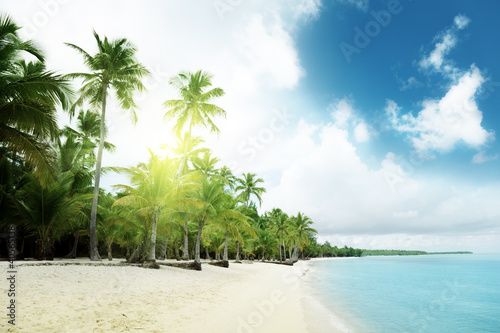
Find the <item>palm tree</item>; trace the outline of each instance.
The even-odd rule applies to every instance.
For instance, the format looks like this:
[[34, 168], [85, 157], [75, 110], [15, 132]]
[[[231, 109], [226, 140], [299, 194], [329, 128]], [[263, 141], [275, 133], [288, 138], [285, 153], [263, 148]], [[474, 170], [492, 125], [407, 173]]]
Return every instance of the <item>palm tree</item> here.
[[197, 157], [193, 158], [192, 162], [194, 169], [199, 171], [206, 177], [210, 177], [215, 175], [219, 172], [218, 171], [215, 167], [215, 166], [220, 160], [216, 157], [212, 157], [212, 154], [208, 151], [206, 151], [201, 158]]
[[195, 73], [187, 72], [183, 72], [171, 78], [169, 83], [178, 90], [181, 99], [168, 100], [163, 104], [168, 109], [164, 117], [165, 120], [176, 119], [176, 123], [173, 128], [174, 132], [179, 136], [182, 130], [187, 126], [189, 135], [193, 127], [198, 126], [208, 127], [211, 132], [220, 133], [219, 129], [213, 122], [212, 117], [219, 116], [226, 117], [226, 111], [216, 105], [211, 103], [215, 98], [223, 96], [225, 92], [220, 88], [211, 88], [213, 75], [200, 70]]
[[[82, 147], [82, 158], [85, 164], [90, 167], [94, 167], [96, 158], [95, 150], [98, 146], [100, 135], [100, 118], [99, 114], [88, 110], [80, 110], [77, 119], [78, 120], [76, 129], [66, 126], [61, 133], [68, 138], [80, 143]], [[116, 146], [106, 141], [104, 143], [104, 149], [111, 152], [115, 150]], [[105, 125], [105, 130], [107, 134], [107, 129]]]
[[95, 31], [93, 32], [99, 51], [93, 56], [74, 44], [65, 43], [79, 52], [84, 58], [84, 63], [92, 73], [72, 73], [67, 77], [83, 79], [83, 86], [79, 91], [80, 95], [72, 109], [73, 113], [77, 106], [81, 106], [87, 100], [93, 107], [101, 109], [100, 120], [100, 137], [97, 157], [93, 199], [90, 222], [90, 260], [100, 260], [96, 238], [96, 219], [101, 171], [102, 157], [105, 140], [105, 126], [106, 104], [109, 89], [113, 89], [122, 108], [131, 111], [132, 122], [136, 121], [137, 117], [134, 110], [136, 106], [133, 97], [134, 90], [145, 90], [141, 79], [150, 72], [135, 59], [136, 48], [124, 38], [110, 41], [105, 37], [103, 41]]
[[244, 202], [246, 207], [249, 207], [250, 199], [253, 194], [258, 200], [261, 205], [262, 201], [261, 195], [266, 192], [266, 189], [262, 187], [258, 187], [258, 184], [265, 182], [260, 178], [256, 178], [256, 174], [250, 173], [243, 173], [243, 179], [235, 179], [239, 185], [235, 189], [235, 191], [241, 191], [238, 197], [242, 202]]
[[229, 235], [241, 242], [242, 240], [241, 232], [245, 232], [253, 237], [257, 236], [255, 231], [250, 223], [251, 218], [241, 213], [237, 206], [238, 201], [232, 198], [228, 198], [227, 202], [219, 213], [219, 218], [215, 219], [210, 226], [210, 230], [219, 230], [223, 231], [225, 235], [225, 239], [223, 256], [223, 260], [228, 261], [228, 245]]
[[32, 234], [37, 236], [38, 249], [37, 254], [38, 259], [42, 260], [53, 259], [53, 254], [52, 249], [54, 241], [58, 239], [69, 229], [71, 220], [76, 219], [83, 214], [83, 202], [87, 196], [81, 195], [68, 196], [73, 182], [73, 176], [71, 172], [60, 173], [57, 178], [48, 185], [42, 185], [38, 179], [29, 174], [25, 175], [26, 179], [25, 185], [20, 188], [17, 194], [17, 198], [19, 202], [20, 220]]
[[299, 249], [303, 250], [304, 246], [308, 244], [309, 240], [308, 234], [313, 233], [318, 233], [315, 229], [311, 227], [313, 221], [308, 217], [299, 212], [296, 217], [291, 217], [289, 227], [291, 236], [294, 237], [294, 245], [293, 254], [291, 259], [295, 262], [298, 260], [298, 253]]
[[279, 244], [279, 248], [280, 264], [282, 261], [282, 248], [284, 235], [286, 234], [288, 226], [288, 215], [284, 213], [283, 213], [281, 209], [274, 209], [271, 213], [271, 219], [272, 229], [276, 234], [278, 236]]
[[141, 164], [137, 167], [125, 168], [121, 170], [128, 174], [133, 186], [121, 185], [114, 186], [120, 188], [126, 191], [127, 195], [117, 200], [113, 206], [133, 206], [143, 215], [148, 217], [152, 221], [150, 246], [147, 260], [154, 262], [156, 259], [156, 243], [158, 223], [160, 219], [166, 215], [169, 209], [183, 205], [192, 205], [193, 201], [184, 198], [186, 191], [191, 190], [197, 187], [197, 183], [192, 182], [192, 174], [187, 174], [179, 178], [175, 177], [178, 169], [178, 164], [176, 160], [167, 158], [161, 159], [155, 154], [150, 151], [151, 156], [148, 164]]
[[[188, 172], [189, 168], [189, 163], [193, 161], [199, 154], [210, 151], [208, 148], [197, 147], [205, 141], [201, 137], [197, 136], [193, 136], [186, 132], [183, 136], [178, 136], [177, 146], [173, 149], [172, 149], [175, 155], [177, 155], [180, 161], [179, 168], [177, 173], [177, 177], [180, 177]], [[189, 254], [188, 249], [189, 245], [188, 236], [188, 225], [189, 221], [186, 219], [184, 219], [184, 227], [183, 231], [184, 235], [184, 250], [182, 260], [189, 260]]]
[[[54, 176], [54, 171], [51, 166], [51, 157], [46, 140], [55, 141], [59, 134], [56, 119], [56, 106], [61, 105], [63, 109], [68, 109], [73, 94], [66, 79], [50, 71], [46, 70], [42, 53], [29, 41], [22, 41], [16, 32], [20, 29], [8, 16], [0, 15], [0, 147], [17, 156], [21, 156], [28, 166], [35, 171], [35, 175], [45, 184]], [[27, 62], [21, 59], [24, 54], [35, 56], [38, 60], [34, 62]]]
[[231, 198], [230, 195], [223, 191], [224, 185], [222, 182], [211, 179], [203, 178], [201, 181], [201, 186], [198, 190], [194, 192], [192, 198], [199, 200], [202, 204], [202, 208], [193, 215], [193, 220], [198, 223], [198, 231], [195, 250], [195, 261], [199, 264], [201, 263], [200, 258], [200, 251], [202, 231], [206, 223], [214, 221], [218, 218], [221, 218], [226, 212], [225, 206]]

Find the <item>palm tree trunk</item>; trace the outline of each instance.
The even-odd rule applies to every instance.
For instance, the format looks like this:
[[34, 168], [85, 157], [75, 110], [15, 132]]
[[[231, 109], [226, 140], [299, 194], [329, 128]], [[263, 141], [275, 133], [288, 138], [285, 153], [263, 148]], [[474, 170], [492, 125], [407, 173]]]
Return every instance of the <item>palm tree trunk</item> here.
[[107, 84], [103, 82], [102, 91], [103, 96], [101, 116], [100, 123], [100, 140], [98, 148], [98, 152], [96, 161], [95, 180], [92, 203], [89, 234], [90, 238], [90, 261], [101, 261], [97, 246], [96, 231], [96, 222], [98, 201], [100, 181], [101, 172], [102, 156], [104, 147], [105, 137], [105, 122], [106, 102]]
[[211, 260], [211, 258], [209, 252], [209, 248], [207, 247], [205, 247], [206, 253], [206, 258], [207, 260]]
[[240, 245], [240, 243], [237, 239], [236, 244], [236, 262], [240, 262], [240, 253], [239, 249]]
[[77, 255], [77, 248], [79, 240], [79, 230], [76, 230], [75, 233], [75, 238], [72, 249], [69, 254], [64, 257], [66, 258], [75, 259]]
[[201, 263], [200, 256], [201, 237], [202, 233], [203, 226], [203, 222], [199, 222], [198, 227], [198, 232], [196, 241], [195, 254], [195, 262], [200, 263]]
[[168, 237], [166, 236], [164, 236], [164, 245], [162, 249], [162, 253], [161, 258], [163, 260], [167, 259], [167, 253]]
[[189, 247], [188, 236], [188, 223], [189, 222], [185, 221], [184, 228], [184, 244], [182, 260], [189, 260], [189, 250], [188, 245]]
[[282, 263], [282, 255], [281, 242], [281, 238], [279, 241], [279, 249], [280, 263]]
[[112, 242], [108, 242], [107, 247], [107, 256], [109, 261], [112, 261]]
[[179, 247], [177, 241], [177, 240], [175, 237], [173, 244], [174, 249], [174, 253], [176, 260], [181, 260], [180, 254], [179, 251]]
[[228, 259], [228, 243], [229, 235], [229, 231], [227, 230], [226, 232], [225, 243], [223, 256], [223, 260], [227, 261]]
[[156, 238], [157, 230], [158, 218], [158, 214], [155, 214], [153, 222], [152, 230], [151, 235], [151, 241], [149, 254], [148, 259], [148, 261], [156, 261], [156, 253], [155, 255], [156, 249]]

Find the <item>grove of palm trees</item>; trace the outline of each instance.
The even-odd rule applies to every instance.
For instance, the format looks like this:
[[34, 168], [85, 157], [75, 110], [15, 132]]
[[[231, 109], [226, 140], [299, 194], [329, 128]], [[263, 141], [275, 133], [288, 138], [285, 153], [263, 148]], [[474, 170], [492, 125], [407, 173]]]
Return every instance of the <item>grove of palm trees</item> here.
[[[177, 96], [165, 96], [164, 109], [165, 130], [174, 132], [178, 139], [176, 145], [164, 147], [168, 154], [150, 151], [150, 158], [134, 166], [102, 167], [103, 150], [113, 151], [115, 143], [107, 142], [106, 110], [111, 99], [136, 122], [137, 118], [134, 93], [145, 89], [143, 81], [150, 73], [136, 57], [137, 51], [132, 43], [125, 38], [110, 40], [94, 31], [95, 49], [85, 50], [76, 44], [66, 43], [87, 68], [87, 72], [56, 73], [46, 68], [43, 52], [31, 41], [21, 39], [18, 33], [19, 27], [5, 14], [0, 19], [0, 224], [2, 229], [15, 225], [17, 259], [32, 258], [51, 261], [54, 257], [76, 258], [88, 256], [91, 261], [124, 257], [130, 263], [153, 263], [158, 259], [192, 260], [199, 265], [202, 259], [231, 260], [261, 260], [292, 264], [301, 258], [329, 255], [331, 247], [317, 244], [312, 220], [301, 212], [294, 216], [288, 215], [278, 208], [262, 213], [257, 212], [265, 192], [265, 181], [249, 171], [237, 176], [214, 155], [201, 137], [194, 134], [195, 130], [204, 128], [216, 136], [220, 131], [217, 125], [231, 110], [224, 110], [216, 104], [226, 94], [222, 88], [212, 86], [213, 74], [201, 70], [184, 72], [172, 76], [169, 83], [177, 92]], [[112, 193], [100, 187], [102, 175], [117, 173], [127, 176], [128, 183], [114, 185]], [[58, 128], [57, 111], [66, 111], [77, 125]]]

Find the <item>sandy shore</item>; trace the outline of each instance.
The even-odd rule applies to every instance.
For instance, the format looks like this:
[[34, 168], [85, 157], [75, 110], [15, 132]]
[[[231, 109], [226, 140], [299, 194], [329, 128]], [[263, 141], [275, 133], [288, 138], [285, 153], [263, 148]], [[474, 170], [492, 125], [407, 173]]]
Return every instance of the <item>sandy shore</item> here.
[[[15, 332], [233, 332], [241, 333], [274, 332], [342, 332], [347, 330], [341, 325], [332, 326], [332, 318], [307, 295], [303, 288], [304, 276], [308, 273], [307, 262], [299, 262], [292, 267], [258, 262], [238, 264], [231, 263], [228, 269], [204, 264], [201, 272], [163, 266], [158, 270], [126, 266], [25, 266], [18, 261], [16, 280], [16, 327], [7, 323], [8, 319], [4, 313], [0, 327], [0, 331]], [[2, 262], [2, 303], [2, 309], [9, 304], [7, 273], [7, 262]], [[77, 260], [84, 263], [89, 260]]]

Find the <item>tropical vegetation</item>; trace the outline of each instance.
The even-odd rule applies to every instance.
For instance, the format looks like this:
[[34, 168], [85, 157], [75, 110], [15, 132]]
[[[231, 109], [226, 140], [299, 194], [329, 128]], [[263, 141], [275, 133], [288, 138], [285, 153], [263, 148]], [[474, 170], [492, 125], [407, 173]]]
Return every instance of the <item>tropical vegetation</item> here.
[[[291, 215], [278, 208], [259, 213], [266, 191], [264, 180], [251, 171], [236, 175], [213, 154], [202, 137], [195, 135], [196, 129], [206, 129], [214, 135], [221, 133], [217, 121], [228, 113], [218, 105], [218, 100], [225, 95], [224, 89], [213, 86], [213, 75], [203, 70], [174, 74], [168, 83], [176, 89], [177, 96], [166, 97], [165, 128], [177, 135], [177, 144], [168, 147], [166, 156], [150, 150], [149, 159], [131, 167], [102, 167], [103, 150], [113, 151], [114, 145], [107, 141], [106, 113], [109, 99], [116, 100], [121, 109], [130, 113], [133, 123], [137, 120], [134, 92], [144, 90], [143, 80], [150, 72], [138, 61], [136, 48], [125, 38], [111, 40], [94, 32], [96, 51], [88, 52], [75, 44], [65, 44], [80, 55], [88, 71], [59, 74], [46, 69], [44, 54], [32, 41], [23, 41], [18, 34], [19, 27], [5, 14], [0, 19], [0, 228], [15, 225], [17, 232], [17, 258], [34, 257], [43, 261], [57, 256], [71, 258], [84, 255], [93, 260], [101, 260], [100, 253], [106, 253], [108, 260], [119, 257], [131, 262], [154, 262], [164, 259], [191, 260], [199, 265], [202, 259], [221, 260], [227, 267], [229, 259], [273, 261], [290, 264], [302, 258], [320, 256], [359, 255], [355, 252], [317, 243], [312, 219], [301, 212]], [[108, 172], [116, 172], [126, 176], [127, 182], [115, 185], [111, 194], [101, 187], [101, 175]], [[57, 122], [58, 110], [67, 111], [75, 124], [59, 128]], [[36, 59], [28, 62], [27, 56]]]

